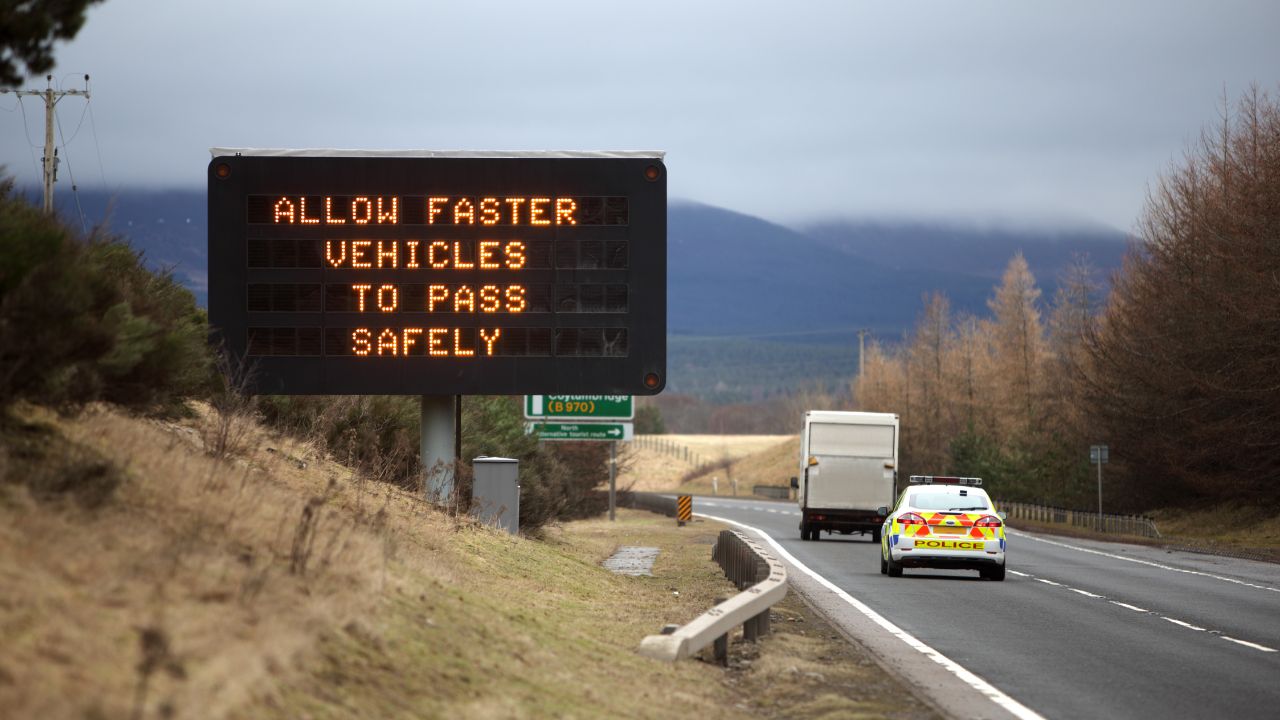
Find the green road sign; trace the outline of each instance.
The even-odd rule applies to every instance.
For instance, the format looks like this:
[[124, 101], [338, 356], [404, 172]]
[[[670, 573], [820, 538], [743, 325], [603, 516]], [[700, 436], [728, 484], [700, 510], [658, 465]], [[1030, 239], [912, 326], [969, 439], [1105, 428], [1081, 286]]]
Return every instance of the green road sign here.
[[630, 441], [633, 437], [633, 424], [629, 422], [616, 422], [563, 423], [554, 422], [550, 423], [528, 423], [527, 432], [538, 435], [539, 440], [592, 441]]
[[634, 404], [633, 397], [629, 395], [525, 395], [525, 416], [529, 419], [578, 419], [603, 420], [631, 420], [634, 416]]

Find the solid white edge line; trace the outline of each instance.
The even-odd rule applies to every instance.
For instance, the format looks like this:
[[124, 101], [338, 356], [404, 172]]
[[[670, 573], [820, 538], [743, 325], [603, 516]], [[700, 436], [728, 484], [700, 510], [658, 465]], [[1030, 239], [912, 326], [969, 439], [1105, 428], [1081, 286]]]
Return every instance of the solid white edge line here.
[[1065, 587], [1061, 583], [1057, 583], [1057, 582], [1042, 578], [1033, 578], [1038, 582], [1039, 582], [1053, 586], [1060, 587]]
[[1075, 550], [1082, 552], [1140, 564], [1171, 571], [1204, 577], [1253, 588], [1275, 592], [1280, 592], [1280, 588], [1261, 585], [1245, 581], [1193, 570], [1175, 567], [1137, 558], [1127, 557], [1044, 538], [1022, 531], [1016, 531], [1009, 529], [1010, 534], [1034, 541]]
[[1133, 605], [1118, 601], [1110, 600], [1109, 602], [1113, 604], [1133, 611], [1143, 613], [1147, 613], [1151, 611]]
[[1072, 588], [1068, 587], [1067, 589], [1071, 590], [1073, 592], [1093, 598], [1102, 599], [1104, 596], [1097, 594], [1084, 590], [1076, 588]]
[[1261, 651], [1273, 653], [1280, 652], [1276, 649], [1250, 642], [1223, 635], [1220, 638], [1224, 640], [1248, 647]]
[[699, 513], [694, 513], [702, 517], [747, 529], [762, 537], [783, 559], [830, 591], [888, 632], [944, 668], [989, 699], [1015, 716], [1024, 720], [1046, 720], [1042, 716], [1015, 700], [975, 674], [895, 625], [875, 611], [796, 559], [768, 534], [759, 529], [731, 519]]

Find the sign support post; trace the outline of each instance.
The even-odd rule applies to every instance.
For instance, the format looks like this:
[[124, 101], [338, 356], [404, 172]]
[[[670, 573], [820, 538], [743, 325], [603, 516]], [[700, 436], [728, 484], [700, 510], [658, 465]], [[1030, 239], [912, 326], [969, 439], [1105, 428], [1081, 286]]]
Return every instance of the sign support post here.
[[1098, 468], [1097, 484], [1098, 502], [1098, 516], [1097, 529], [1101, 532], [1104, 528], [1104, 524], [1102, 500], [1102, 483], [1103, 471], [1102, 466], [1109, 461], [1109, 447], [1105, 445], [1093, 445], [1090, 449], [1090, 460], [1092, 464], [1096, 464]]
[[611, 522], [615, 521], [616, 495], [616, 476], [617, 454], [617, 440], [610, 442], [611, 453], [610, 457], [609, 476], [609, 519]]
[[420, 454], [424, 477], [424, 492], [428, 500], [441, 504], [451, 503], [454, 498], [454, 470], [456, 441], [455, 410], [456, 395], [422, 395], [421, 400], [421, 423]]

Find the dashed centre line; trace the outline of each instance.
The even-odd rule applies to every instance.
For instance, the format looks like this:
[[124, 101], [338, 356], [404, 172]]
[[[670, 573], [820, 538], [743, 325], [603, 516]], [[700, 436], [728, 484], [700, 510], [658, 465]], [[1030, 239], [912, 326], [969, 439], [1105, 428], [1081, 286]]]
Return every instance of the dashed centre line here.
[[1090, 598], [1105, 600], [1109, 603], [1139, 613], [1149, 614], [1176, 625], [1198, 632], [1203, 632], [1239, 645], [1263, 652], [1272, 653], [1280, 652], [1280, 650], [1259, 644], [1226, 636], [1219, 631], [1206, 628], [1175, 618], [1119, 601], [1109, 599], [1102, 595], [1022, 572], [1010, 570], [1010, 573], [1021, 577], [1025, 577], [1050, 586], [1060, 587]]

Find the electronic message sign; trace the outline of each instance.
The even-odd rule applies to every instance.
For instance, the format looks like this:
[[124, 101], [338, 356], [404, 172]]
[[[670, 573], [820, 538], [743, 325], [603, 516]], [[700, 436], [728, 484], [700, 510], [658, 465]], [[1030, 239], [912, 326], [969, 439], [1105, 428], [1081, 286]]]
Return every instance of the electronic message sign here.
[[665, 385], [666, 285], [666, 171], [658, 153], [395, 153], [215, 150], [209, 169], [209, 306], [211, 326], [231, 353], [248, 361], [254, 392], [289, 394], [655, 394]]

